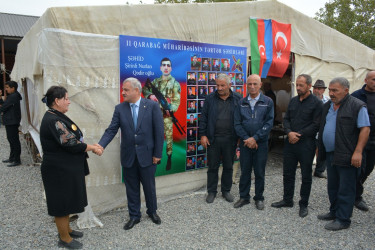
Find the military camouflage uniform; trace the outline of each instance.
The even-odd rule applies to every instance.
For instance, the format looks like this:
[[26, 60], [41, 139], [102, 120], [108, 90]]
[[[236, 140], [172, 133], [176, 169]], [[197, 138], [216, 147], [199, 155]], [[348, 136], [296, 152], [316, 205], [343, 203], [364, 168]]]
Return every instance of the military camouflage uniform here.
[[[169, 102], [170, 106], [170, 111], [176, 112], [180, 104], [180, 96], [181, 90], [179, 82], [178, 82], [170, 74], [167, 79], [168, 80], [163, 80], [162, 77], [153, 80], [152, 85], [156, 87], [164, 96], [167, 101]], [[173, 123], [171, 117], [167, 117], [163, 110], [161, 104], [160, 107], [164, 116], [163, 121], [164, 119], [164, 127], [165, 135], [167, 146], [166, 150], [169, 157], [172, 153], [173, 139]], [[149, 98], [152, 93], [151, 89], [143, 88], [143, 94], [145, 98]]]

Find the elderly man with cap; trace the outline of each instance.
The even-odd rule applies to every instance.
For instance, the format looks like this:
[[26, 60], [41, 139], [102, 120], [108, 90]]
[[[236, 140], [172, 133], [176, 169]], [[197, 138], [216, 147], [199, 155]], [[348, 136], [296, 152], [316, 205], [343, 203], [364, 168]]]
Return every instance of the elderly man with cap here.
[[[313, 86], [313, 93], [318, 99], [322, 101], [323, 104], [330, 100], [329, 97], [325, 96], [324, 93], [326, 88], [325, 84], [323, 80], [318, 79]], [[326, 167], [325, 161], [320, 161], [316, 160], [316, 164], [314, 174], [315, 177], [323, 178], [327, 178], [326, 177], [323, 173], [325, 171]], [[316, 157], [318, 151], [316, 149]], [[317, 136], [316, 139], [318, 138]]]
[[329, 97], [325, 96], [324, 93], [326, 88], [324, 81], [318, 79], [313, 86], [313, 94], [320, 99], [323, 103], [323, 104], [330, 100]]

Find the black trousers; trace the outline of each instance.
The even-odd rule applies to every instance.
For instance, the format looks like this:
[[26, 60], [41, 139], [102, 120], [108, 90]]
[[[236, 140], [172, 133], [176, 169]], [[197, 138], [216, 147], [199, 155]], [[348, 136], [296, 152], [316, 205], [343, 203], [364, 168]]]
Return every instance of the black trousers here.
[[221, 192], [230, 192], [232, 184], [233, 165], [236, 146], [233, 142], [233, 138], [230, 136], [226, 137], [215, 137], [214, 141], [211, 145], [207, 147], [207, 158], [208, 162], [207, 181], [207, 189], [208, 193], [217, 193], [218, 179], [218, 172], [221, 161], [223, 168], [221, 180]]
[[5, 125], [7, 138], [10, 145], [10, 153], [9, 160], [16, 162], [20, 162], [21, 148], [21, 146], [19, 138], [19, 132], [18, 130], [19, 124], [17, 125]]
[[332, 165], [333, 155], [334, 157], [334, 152], [330, 152], [326, 154], [327, 172], [327, 185], [328, 193], [330, 204], [330, 214], [335, 215], [337, 220], [346, 225], [350, 225], [351, 221], [350, 218], [352, 215], [355, 200], [356, 188], [356, 181], [360, 174], [360, 168], [356, 168], [352, 166], [340, 166]]
[[370, 175], [374, 168], [375, 162], [375, 150], [365, 150], [361, 168], [361, 172], [360, 176], [357, 181], [356, 188], [356, 201], [361, 201], [362, 199], [362, 195], [364, 190], [364, 186], [363, 185], [368, 177]]
[[285, 202], [289, 203], [293, 202], [294, 191], [295, 187], [295, 182], [296, 168], [299, 161], [301, 168], [302, 182], [300, 192], [300, 196], [301, 198], [299, 202], [299, 206], [308, 206], [308, 203], [311, 190], [312, 180], [312, 164], [315, 152], [315, 138], [306, 138], [300, 141], [295, 144], [290, 144], [287, 137], [284, 144], [283, 176], [284, 192], [283, 198]]
[[157, 203], [155, 183], [155, 178], [156, 166], [152, 165], [147, 167], [141, 167], [136, 156], [136, 158], [132, 167], [128, 168], [123, 168], [123, 173], [125, 184], [128, 203], [128, 207], [129, 215], [131, 219], [137, 219], [141, 218], [141, 214], [140, 210], [141, 206], [140, 189], [140, 183], [142, 183], [146, 204], [147, 209], [146, 213], [150, 215], [151, 214], [156, 213], [157, 207]]

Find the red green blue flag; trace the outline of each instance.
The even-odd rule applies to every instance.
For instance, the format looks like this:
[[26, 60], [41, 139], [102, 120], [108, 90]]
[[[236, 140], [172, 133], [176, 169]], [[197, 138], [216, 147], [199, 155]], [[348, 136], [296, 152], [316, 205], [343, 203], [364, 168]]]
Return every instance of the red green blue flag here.
[[257, 74], [264, 78], [268, 76], [282, 77], [288, 67], [290, 54], [291, 42], [291, 24], [283, 24], [270, 19], [256, 19], [250, 18], [250, 36], [251, 42], [250, 46], [251, 50], [251, 70], [253, 74]]

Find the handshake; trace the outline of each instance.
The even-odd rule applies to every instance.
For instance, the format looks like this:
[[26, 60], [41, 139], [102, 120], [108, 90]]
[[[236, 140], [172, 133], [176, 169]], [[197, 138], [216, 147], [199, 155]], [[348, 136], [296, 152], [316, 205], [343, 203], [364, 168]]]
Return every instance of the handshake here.
[[104, 149], [101, 145], [97, 144], [92, 144], [94, 145], [87, 145], [87, 147], [86, 151], [91, 151], [95, 154], [99, 156], [101, 156], [103, 154], [104, 150]]

